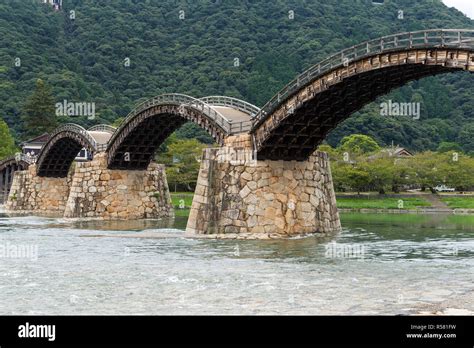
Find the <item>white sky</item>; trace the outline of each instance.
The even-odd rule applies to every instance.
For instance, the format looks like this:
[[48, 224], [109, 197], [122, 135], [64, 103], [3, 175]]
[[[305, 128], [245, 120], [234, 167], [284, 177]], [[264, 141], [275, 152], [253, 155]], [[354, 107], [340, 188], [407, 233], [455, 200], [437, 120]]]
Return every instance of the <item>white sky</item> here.
[[474, 0], [443, 0], [443, 1], [447, 6], [456, 8], [471, 18], [474, 19]]

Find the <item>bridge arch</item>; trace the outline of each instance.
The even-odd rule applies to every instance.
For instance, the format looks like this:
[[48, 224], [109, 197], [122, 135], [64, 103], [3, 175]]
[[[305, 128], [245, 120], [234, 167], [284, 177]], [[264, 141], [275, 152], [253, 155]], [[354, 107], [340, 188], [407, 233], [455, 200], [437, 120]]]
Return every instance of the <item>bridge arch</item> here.
[[57, 128], [51, 135], [49, 140], [43, 147], [37, 158], [36, 165], [37, 175], [44, 177], [66, 177], [70, 167], [75, 158], [81, 149], [84, 148], [90, 153], [96, 152], [98, 148], [98, 143], [94, 137], [84, 128], [75, 124], [66, 124]]
[[[110, 140], [107, 147], [108, 159], [108, 168], [113, 169], [123, 169], [142, 170], [146, 169], [157, 149], [173, 132], [189, 121], [196, 123], [210, 134], [218, 144], [223, 144], [225, 137], [232, 134], [251, 130], [251, 105], [233, 98], [221, 97], [211, 97], [198, 99], [182, 94], [164, 94], [145, 101], [132, 110]], [[239, 110], [236, 105], [247, 111]]]
[[22, 171], [28, 169], [29, 165], [33, 163], [33, 158], [19, 153], [14, 156], [9, 157], [1, 161], [0, 162], [0, 202], [6, 201], [6, 199], [9, 193], [13, 179], [14, 172], [18, 171]]
[[254, 123], [251, 132], [259, 160], [306, 160], [336, 126], [365, 105], [394, 89], [402, 86], [411, 81], [434, 75], [460, 70], [474, 72], [474, 30], [448, 30], [442, 29], [396, 34], [365, 42], [342, 51], [309, 68], [286, 86], [271, 99], [253, 119]]

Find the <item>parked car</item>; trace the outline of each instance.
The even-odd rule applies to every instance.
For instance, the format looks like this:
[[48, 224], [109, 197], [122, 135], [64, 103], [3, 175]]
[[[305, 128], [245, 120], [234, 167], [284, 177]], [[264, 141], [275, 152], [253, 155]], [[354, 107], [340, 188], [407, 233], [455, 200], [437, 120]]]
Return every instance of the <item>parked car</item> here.
[[455, 190], [455, 188], [450, 188], [445, 185], [439, 185], [434, 188], [437, 192], [454, 192]]

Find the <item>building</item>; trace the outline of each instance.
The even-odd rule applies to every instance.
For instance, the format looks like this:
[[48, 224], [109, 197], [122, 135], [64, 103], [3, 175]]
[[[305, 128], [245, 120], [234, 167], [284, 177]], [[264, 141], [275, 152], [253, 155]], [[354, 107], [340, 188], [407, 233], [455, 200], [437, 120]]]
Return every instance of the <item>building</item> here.
[[62, 7], [63, 1], [61, 0], [43, 0], [43, 3], [51, 5], [56, 10], [60, 10]]
[[379, 151], [376, 153], [369, 156], [368, 157], [369, 160], [372, 160], [384, 157], [387, 155], [391, 157], [395, 158], [395, 164], [400, 159], [412, 157], [415, 155], [405, 148], [397, 146], [389, 146], [391, 147], [384, 148]]
[[381, 151], [386, 152], [391, 156], [399, 158], [406, 157], [413, 157], [413, 154], [405, 148], [397, 146], [398, 147], [390, 147]]
[[30, 155], [28, 156], [36, 157], [39, 153], [44, 145], [49, 139], [50, 137], [48, 133], [44, 133], [44, 134], [30, 140], [21, 143], [22, 151], [25, 155]]

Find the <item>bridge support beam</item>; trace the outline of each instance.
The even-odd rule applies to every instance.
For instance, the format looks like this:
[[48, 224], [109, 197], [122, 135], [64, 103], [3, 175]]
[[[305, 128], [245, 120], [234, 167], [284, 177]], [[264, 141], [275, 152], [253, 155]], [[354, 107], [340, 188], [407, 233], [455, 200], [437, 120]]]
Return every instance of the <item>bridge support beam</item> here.
[[187, 226], [187, 234], [205, 234], [225, 238], [278, 238], [315, 233], [324, 233], [337, 231], [341, 229], [328, 157], [326, 153], [316, 152], [305, 162], [288, 161], [248, 161], [249, 155], [245, 162], [231, 159], [232, 154], [248, 153], [252, 147], [250, 137], [246, 136], [230, 137], [226, 140], [226, 147], [219, 149], [204, 149], [197, 185]]
[[174, 216], [164, 166], [152, 162], [146, 170], [113, 170], [107, 169], [107, 158], [105, 153], [100, 153], [95, 156], [93, 161], [76, 164], [75, 172], [72, 179], [71, 189], [64, 214], [65, 218], [76, 218], [85, 217], [107, 219], [136, 219], [170, 217]]
[[69, 192], [70, 177], [62, 178], [39, 177], [36, 173], [36, 165], [30, 165], [28, 170], [18, 171], [14, 173], [10, 191], [5, 206], [7, 211], [15, 213], [57, 217], [62, 217]]

